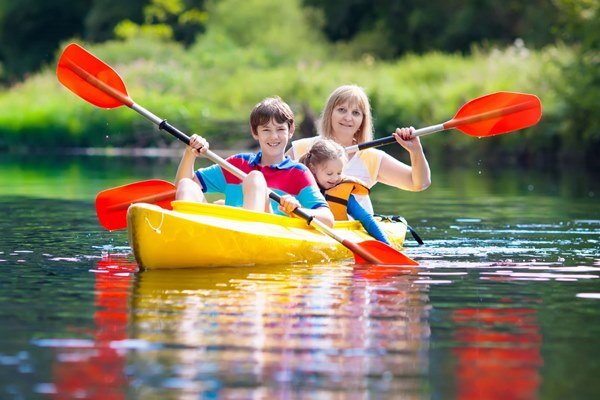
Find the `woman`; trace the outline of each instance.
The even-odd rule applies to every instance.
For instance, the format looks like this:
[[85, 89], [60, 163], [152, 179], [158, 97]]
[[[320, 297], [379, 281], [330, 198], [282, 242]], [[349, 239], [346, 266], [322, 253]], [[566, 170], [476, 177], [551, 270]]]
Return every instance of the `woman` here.
[[[397, 128], [393, 135], [401, 146], [409, 152], [410, 158], [410, 165], [405, 164], [384, 152], [374, 148], [365, 149], [352, 154], [348, 154], [349, 160], [344, 169], [344, 175], [356, 177], [361, 180], [370, 188], [379, 182], [408, 191], [422, 191], [431, 185], [430, 169], [419, 138], [413, 136], [414, 128]], [[322, 113], [319, 126], [319, 132], [320, 136], [331, 139], [345, 147], [373, 140], [373, 129], [371, 109], [368, 97], [361, 87], [354, 85], [345, 85], [333, 90]], [[296, 160], [308, 151], [317, 137], [297, 140], [292, 142], [292, 146], [286, 153]], [[368, 212], [373, 213], [373, 208], [369, 196], [360, 196], [359, 201]]]

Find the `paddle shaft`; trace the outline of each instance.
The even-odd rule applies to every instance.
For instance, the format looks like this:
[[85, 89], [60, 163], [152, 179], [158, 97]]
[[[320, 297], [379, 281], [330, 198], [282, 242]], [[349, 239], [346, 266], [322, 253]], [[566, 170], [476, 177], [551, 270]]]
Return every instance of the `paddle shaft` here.
[[[461, 125], [466, 125], [523, 111], [536, 106], [533, 102], [529, 101], [481, 113], [466, 117], [460, 118], [454, 118], [444, 123], [430, 126], [418, 129], [413, 132], [413, 137], [418, 137], [428, 135], [437, 132], [454, 128], [460, 128]], [[345, 147], [346, 152], [350, 153], [369, 148], [390, 144], [396, 142], [395, 136], [388, 136], [386, 137], [377, 139], [356, 145]]]

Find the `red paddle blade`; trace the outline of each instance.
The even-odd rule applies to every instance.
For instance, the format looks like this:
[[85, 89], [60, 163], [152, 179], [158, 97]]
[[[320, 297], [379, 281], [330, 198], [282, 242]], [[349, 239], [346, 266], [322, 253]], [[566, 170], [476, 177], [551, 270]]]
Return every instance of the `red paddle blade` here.
[[453, 119], [443, 124], [445, 129], [456, 128], [469, 135], [479, 137], [484, 137], [497, 135], [526, 128], [536, 124], [541, 119], [542, 109], [540, 100], [536, 95], [513, 92], [498, 92], [474, 99], [461, 107]]
[[147, 180], [105, 190], [99, 193], [96, 198], [96, 208], [98, 219], [102, 226], [108, 230], [112, 230], [123, 229], [127, 227], [127, 209], [133, 203], [145, 202], [146, 203], [152, 203], [166, 209], [172, 209], [171, 205], [171, 201], [175, 200], [175, 187], [172, 183], [161, 180]]
[[104, 108], [114, 108], [124, 105], [130, 105], [133, 103], [129, 97], [124, 83], [120, 76], [109, 66], [80, 46], [74, 43], [70, 43], [64, 50], [59, 60], [56, 72], [58, 80], [67, 88], [85, 100], [96, 106]]
[[[419, 263], [388, 245], [382, 242], [374, 240], [368, 240], [358, 243], [352, 243], [361, 250], [359, 251], [353, 251], [355, 260], [356, 263], [360, 264], [369, 263], [399, 265], [419, 265]], [[362, 256], [366, 253], [370, 260]]]

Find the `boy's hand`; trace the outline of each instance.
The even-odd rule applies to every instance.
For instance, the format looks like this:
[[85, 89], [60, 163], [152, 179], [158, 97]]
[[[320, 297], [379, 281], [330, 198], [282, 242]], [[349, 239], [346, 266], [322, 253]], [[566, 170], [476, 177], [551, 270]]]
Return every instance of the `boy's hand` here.
[[192, 134], [190, 138], [190, 142], [188, 148], [197, 156], [207, 151], [209, 147], [209, 143], [202, 137], [196, 134]]
[[285, 195], [281, 196], [280, 204], [279, 206], [279, 210], [291, 216], [293, 212], [295, 209], [300, 207], [301, 205], [299, 201], [294, 197], [288, 194], [289, 195]]

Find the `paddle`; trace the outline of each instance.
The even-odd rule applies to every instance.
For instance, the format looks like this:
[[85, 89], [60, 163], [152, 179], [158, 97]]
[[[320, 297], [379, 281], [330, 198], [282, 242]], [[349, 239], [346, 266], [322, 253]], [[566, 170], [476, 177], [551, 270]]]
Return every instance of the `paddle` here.
[[142, 202], [155, 204], [166, 209], [172, 209], [171, 205], [171, 201], [175, 200], [176, 187], [170, 182], [159, 180], [147, 180], [117, 187], [105, 190], [99, 193], [96, 198], [96, 209], [99, 221], [103, 227], [109, 230], [115, 230], [127, 228], [127, 209], [133, 203]]
[[[476, 137], [485, 137], [498, 135], [526, 128], [536, 124], [540, 120], [542, 111], [540, 99], [536, 95], [513, 92], [498, 92], [476, 98], [463, 105], [452, 119], [443, 123], [415, 130], [413, 134], [416, 137], [454, 128], [468, 135]], [[354, 152], [368, 148], [380, 146], [396, 142], [394, 135], [363, 143], [346, 147], [346, 152]]]
[[[112, 68], [77, 44], [73, 43], [65, 48], [58, 62], [57, 71], [58, 80], [66, 87], [85, 100], [96, 106], [106, 108], [114, 108], [126, 105], [157, 125], [159, 129], [164, 130], [188, 145], [190, 140], [189, 136], [134, 102], [128, 95], [124, 82]], [[384, 243], [373, 240], [356, 243], [343, 238], [325, 224], [300, 209], [296, 209], [293, 213], [321, 232], [329, 236], [340, 243], [353, 252], [356, 261], [382, 264], [419, 265], [415, 261]], [[211, 151], [207, 150], [203, 154], [209, 159], [242, 180], [246, 177], [245, 173]], [[279, 203], [282, 197], [269, 189], [269, 198]]]

